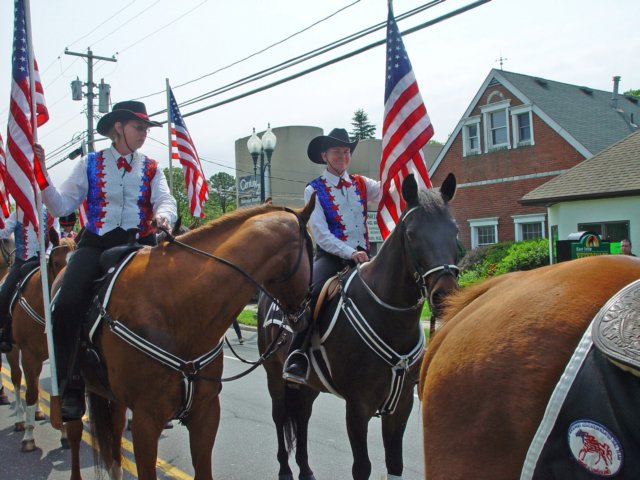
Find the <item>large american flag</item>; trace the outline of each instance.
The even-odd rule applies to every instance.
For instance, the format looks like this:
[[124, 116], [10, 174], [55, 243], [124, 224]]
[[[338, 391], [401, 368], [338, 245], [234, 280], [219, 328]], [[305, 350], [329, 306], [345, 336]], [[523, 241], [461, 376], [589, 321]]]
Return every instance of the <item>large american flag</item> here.
[[394, 228], [405, 205], [401, 195], [401, 187], [403, 179], [412, 172], [420, 188], [432, 188], [421, 149], [433, 135], [434, 131], [418, 88], [417, 82], [389, 3], [387, 35], [385, 105], [380, 173], [383, 194], [378, 209], [377, 221], [384, 239]]
[[4, 220], [5, 220], [9, 217], [10, 213], [9, 197], [6, 188], [5, 184], [6, 172], [6, 157], [3, 142], [2, 136], [0, 133], [0, 228], [4, 228], [5, 224]]
[[34, 59], [34, 74], [36, 105], [35, 115], [32, 115], [32, 98], [30, 88], [30, 68], [24, 0], [15, 0], [15, 12], [12, 64], [12, 78], [9, 119], [8, 124], [6, 171], [6, 187], [18, 206], [24, 213], [25, 224], [32, 223], [36, 228], [39, 224], [36, 212], [36, 180], [40, 188], [46, 188], [47, 182], [36, 159], [33, 146], [34, 140], [34, 132], [33, 117], [36, 117], [37, 126], [43, 125], [49, 117], [36, 64]]
[[190, 208], [191, 216], [204, 218], [203, 204], [208, 198], [208, 185], [196, 150], [185, 123], [181, 115], [175, 98], [171, 89], [169, 87], [169, 118], [171, 133], [171, 151], [172, 159], [179, 160], [182, 165]]

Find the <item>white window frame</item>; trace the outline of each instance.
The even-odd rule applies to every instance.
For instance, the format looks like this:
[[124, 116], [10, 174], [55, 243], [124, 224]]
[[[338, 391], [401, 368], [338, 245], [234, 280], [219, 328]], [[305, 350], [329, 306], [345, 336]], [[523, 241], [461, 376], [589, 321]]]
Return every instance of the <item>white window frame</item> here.
[[[463, 132], [463, 155], [464, 157], [472, 155], [480, 154], [482, 150], [482, 140], [481, 129], [480, 124], [481, 118], [478, 114], [477, 116], [470, 117], [464, 121], [462, 132]], [[477, 149], [471, 149], [470, 144], [469, 127], [473, 127], [471, 126], [476, 126], [478, 145]]]
[[499, 242], [498, 231], [498, 217], [486, 217], [488, 218], [470, 219], [469, 218], [468, 222], [470, 226], [471, 238], [471, 245], [472, 249], [479, 246], [477, 231], [477, 227], [488, 226], [493, 226], [495, 235], [495, 243]]
[[523, 241], [522, 228], [522, 224], [529, 223], [542, 223], [542, 238], [546, 238], [546, 214], [527, 214], [525, 215], [513, 215], [512, 217], [514, 225], [514, 237], [516, 242]]
[[[481, 111], [483, 118], [485, 143], [484, 141], [485, 150], [484, 148], [485, 153], [503, 148], [512, 148], [510, 138], [511, 140], [511, 122], [509, 122], [509, 112], [510, 100], [509, 99], [486, 105], [481, 107]], [[506, 142], [499, 144], [493, 144], [491, 140], [491, 126], [490, 115], [499, 111], [505, 111]]]
[[[512, 122], [513, 138], [513, 143], [514, 147], [523, 146], [533, 146], [534, 144], [533, 118], [531, 105], [520, 105], [522, 106], [512, 107], [510, 110]], [[519, 137], [520, 133], [520, 129], [518, 123], [518, 116], [522, 114], [528, 114], [529, 116], [530, 140], [521, 141]]]

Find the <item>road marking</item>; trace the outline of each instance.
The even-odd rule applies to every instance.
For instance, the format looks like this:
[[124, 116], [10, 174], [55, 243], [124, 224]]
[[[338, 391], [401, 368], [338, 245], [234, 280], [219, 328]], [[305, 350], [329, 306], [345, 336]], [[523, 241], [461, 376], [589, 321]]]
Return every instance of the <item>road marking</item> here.
[[[193, 480], [192, 476], [165, 461], [158, 457], [157, 462], [157, 468], [165, 475], [170, 478], [178, 480]], [[47, 417], [50, 417], [50, 411], [49, 407], [50, 401], [50, 395], [40, 384], [39, 392], [39, 396], [46, 404], [39, 402], [39, 406], [43, 411]], [[122, 456], [122, 468], [137, 478], [137, 469], [134, 461], [129, 460], [126, 456]], [[2, 370], [3, 375], [2, 380], [3, 385], [15, 394], [15, 390], [13, 385], [10, 380], [10, 371], [3, 365]], [[134, 455], [132, 442], [122, 435], [122, 448], [131, 455]], [[93, 449], [93, 437], [85, 428], [81, 439]], [[23, 395], [25, 391], [25, 386], [23, 385], [21, 391]]]

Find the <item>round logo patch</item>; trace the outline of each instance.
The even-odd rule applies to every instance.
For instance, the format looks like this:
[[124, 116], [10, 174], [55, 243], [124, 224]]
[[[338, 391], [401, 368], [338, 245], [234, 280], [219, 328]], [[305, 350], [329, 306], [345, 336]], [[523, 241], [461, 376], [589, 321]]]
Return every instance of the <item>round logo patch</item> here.
[[604, 426], [591, 420], [579, 420], [572, 423], [568, 430], [568, 441], [571, 452], [577, 462], [591, 473], [606, 477], [615, 476], [620, 470], [623, 459], [623, 453], [621, 445], [617, 438]]

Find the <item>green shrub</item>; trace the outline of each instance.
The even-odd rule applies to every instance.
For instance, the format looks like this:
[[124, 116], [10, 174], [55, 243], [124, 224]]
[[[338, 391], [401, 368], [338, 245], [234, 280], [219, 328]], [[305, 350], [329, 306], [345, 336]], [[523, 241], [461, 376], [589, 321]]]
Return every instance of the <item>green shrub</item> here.
[[469, 285], [485, 279], [485, 278], [513, 271], [533, 269], [548, 264], [548, 241], [543, 239], [518, 242], [502, 242], [490, 245], [478, 247], [468, 252], [458, 265], [463, 270], [459, 278], [459, 283], [463, 286]]

